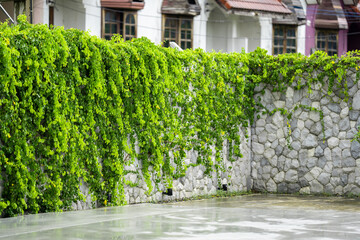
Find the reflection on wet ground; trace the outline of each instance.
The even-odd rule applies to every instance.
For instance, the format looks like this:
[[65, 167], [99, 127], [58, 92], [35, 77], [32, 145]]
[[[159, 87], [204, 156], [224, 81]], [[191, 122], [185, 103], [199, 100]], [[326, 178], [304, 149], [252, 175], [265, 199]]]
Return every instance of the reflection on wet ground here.
[[145, 204], [106, 208], [75, 212], [38, 214], [0, 220], [0, 239], [117, 239], [253, 239], [360, 239], [360, 200], [334, 197], [296, 196], [282, 195], [264, 195], [257, 194], [244, 196], [172, 203], [166, 204]]

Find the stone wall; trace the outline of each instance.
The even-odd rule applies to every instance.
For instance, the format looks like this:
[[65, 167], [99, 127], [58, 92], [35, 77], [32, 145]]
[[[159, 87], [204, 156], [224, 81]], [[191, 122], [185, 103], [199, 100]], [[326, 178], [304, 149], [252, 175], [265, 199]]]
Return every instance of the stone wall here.
[[[258, 94], [256, 98], [261, 97], [261, 103], [270, 111], [276, 108], [288, 110], [284, 116], [278, 111], [271, 116], [267, 114], [261, 114], [251, 127], [250, 139], [245, 139], [242, 133], [242, 143], [241, 147], [244, 157], [234, 162], [228, 162], [226, 147], [223, 155], [225, 169], [227, 169], [221, 176], [220, 182], [228, 184], [228, 191], [245, 191], [250, 190], [285, 193], [332, 194], [342, 195], [351, 194], [360, 194], [360, 144], [356, 141], [351, 141], [357, 132], [357, 128], [360, 124], [360, 83], [354, 83], [355, 76], [348, 80], [349, 94], [349, 102], [345, 101], [340, 91], [327, 95], [327, 86], [316, 85], [312, 86], [313, 91], [309, 93], [308, 89], [295, 90], [295, 86], [288, 88], [285, 93], [276, 92], [264, 85], [257, 88], [258, 91], [265, 90], [265, 95]], [[169, 196], [162, 193], [167, 190], [163, 183], [159, 183], [155, 188], [155, 178], [152, 176], [154, 190], [148, 197], [145, 193], [148, 189], [141, 175], [141, 164], [137, 162], [125, 169], [137, 173], [130, 173], [125, 176], [128, 181], [138, 184], [135, 186], [125, 186], [125, 195], [128, 203], [156, 202], [162, 201], [179, 200], [194, 196], [215, 193], [218, 187], [218, 179], [215, 172], [211, 177], [204, 175], [204, 166], [188, 167], [185, 177], [173, 181], [173, 195]], [[87, 202], [73, 203], [73, 208], [77, 210], [91, 208], [91, 203], [85, 183], [81, 189], [87, 197]], [[185, 160], [185, 164], [196, 163], [197, 155], [196, 151], [190, 151]], [[291, 113], [291, 118], [287, 119], [287, 115]]]
[[[323, 193], [340, 195], [353, 194], [360, 194], [360, 144], [356, 141], [352, 141], [360, 124], [360, 83], [354, 83], [355, 76], [348, 80], [349, 94], [349, 102], [345, 101], [340, 91], [327, 95], [327, 86], [316, 85], [312, 86], [313, 91], [309, 93], [308, 89], [297, 90], [293, 87], [288, 88], [285, 93], [277, 92], [263, 85], [257, 88], [258, 92], [264, 89], [265, 95], [257, 94], [256, 98], [261, 97], [261, 103], [270, 111], [276, 108], [281, 109], [286, 109], [288, 113], [283, 115], [278, 111], [271, 116], [267, 114], [260, 114], [258, 118], [248, 130], [250, 138], [246, 139], [241, 131], [241, 150], [244, 156], [233, 163], [227, 160], [228, 156], [226, 145], [223, 154], [223, 162], [225, 170], [218, 179], [215, 172], [210, 176], [204, 176], [205, 166], [189, 167], [186, 172], [186, 176], [174, 181], [172, 187], [173, 193], [172, 197], [162, 193], [167, 190], [163, 182], [155, 185], [155, 177], [151, 176], [154, 189], [150, 195], [145, 194], [148, 188], [141, 174], [141, 162], [136, 162], [125, 169], [129, 171], [125, 178], [132, 186], [125, 186], [125, 194], [126, 200], [129, 204], [136, 203], [178, 200], [195, 196], [215, 193], [219, 186], [219, 182], [228, 186], [228, 191], [246, 191], [250, 190], [285, 193], [293, 193], [297, 192], [310, 194]], [[80, 188], [86, 197], [86, 201], [73, 203], [73, 210], [89, 209], [93, 207], [87, 185], [84, 183]], [[197, 163], [197, 151], [189, 151], [185, 160], [185, 164]], [[2, 190], [2, 183], [0, 179], [0, 198]], [[292, 114], [288, 120], [287, 114]]]
[[[155, 185], [155, 176], [152, 176], [152, 183], [154, 190], [148, 197], [145, 193], [148, 189], [147, 185], [144, 180], [141, 173], [141, 162], [136, 161], [134, 164], [125, 168], [129, 173], [125, 176], [125, 180], [130, 181], [138, 186], [125, 186], [125, 195], [127, 203], [131, 204], [135, 203], [154, 202], [180, 200], [200, 195], [216, 193], [219, 186], [217, 177], [215, 172], [211, 173], [211, 177], [204, 175], [205, 167], [200, 165], [195, 167], [189, 167], [186, 172], [186, 176], [173, 181], [172, 193], [172, 197], [162, 193], [167, 190], [163, 182]], [[221, 184], [227, 184], [228, 191], [247, 191], [251, 190], [252, 184], [250, 173], [251, 168], [250, 163], [251, 155], [250, 146], [250, 139], [246, 139], [243, 133], [241, 133], [241, 141], [242, 143], [240, 147], [244, 157], [232, 162], [228, 161], [228, 154], [226, 144], [223, 153], [223, 163], [226, 171], [221, 173], [220, 180]], [[84, 182], [81, 187], [81, 190], [86, 197], [86, 202], [81, 202], [73, 203], [73, 210], [79, 210], [92, 208], [91, 196], [89, 194], [89, 190]], [[185, 160], [186, 165], [193, 163], [196, 164], [197, 157], [198, 155], [196, 151], [189, 151]], [[250, 132], [250, 127], [247, 131]]]
[[[271, 111], [275, 108], [283, 108], [293, 115], [289, 120], [278, 112], [271, 116], [267, 115], [261, 115], [252, 128], [252, 150], [253, 154], [251, 175], [254, 184], [253, 190], [286, 193], [323, 193], [344, 195], [345, 194], [360, 194], [360, 144], [356, 141], [351, 141], [354, 137], [360, 124], [360, 83], [354, 83], [355, 76], [349, 79], [349, 102], [344, 101], [344, 96], [338, 91], [328, 96], [327, 91], [327, 85], [323, 86], [319, 85], [312, 86], [313, 91], [309, 94], [308, 89], [296, 90], [292, 88], [288, 88], [285, 94], [270, 91], [273, 89], [265, 89], [265, 95], [260, 95], [262, 104]], [[318, 109], [319, 111], [309, 110], [308, 106]], [[320, 111], [324, 114], [321, 120]], [[256, 90], [261, 90], [262, 86]]]

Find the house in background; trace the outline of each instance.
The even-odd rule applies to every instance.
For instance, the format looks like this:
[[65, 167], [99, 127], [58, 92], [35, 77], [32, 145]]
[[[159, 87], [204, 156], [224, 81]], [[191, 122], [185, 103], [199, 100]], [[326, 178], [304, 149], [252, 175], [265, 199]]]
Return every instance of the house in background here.
[[226, 52], [239, 51], [243, 49], [247, 52], [253, 51], [258, 47], [265, 49], [271, 54], [279, 54], [285, 52], [295, 52], [298, 50], [297, 41], [297, 36], [302, 36], [305, 32], [299, 32], [294, 28], [290, 30], [288, 19], [296, 19], [296, 13], [292, 11], [285, 4], [278, 1], [266, 0], [241, 1], [233, 0], [222, 0], [220, 1], [207, 1], [211, 4], [212, 8], [207, 14], [207, 41], [206, 48], [209, 52], [212, 48], [217, 51], [221, 50]]
[[356, 6], [358, 0], [215, 0], [19, 0], [8, 1], [8, 8], [19, 2], [25, 3], [24, 8], [29, 14], [32, 23], [43, 23], [51, 25], [88, 30], [92, 34], [109, 40], [115, 34], [120, 34], [126, 40], [145, 36], [157, 44], [168, 45], [170, 41], [174, 41], [182, 48], [201, 48], [208, 51], [238, 52], [244, 50], [248, 52], [253, 51], [258, 47], [265, 49], [271, 54], [299, 52], [307, 55], [316, 50], [323, 50], [331, 54], [342, 54], [349, 50], [360, 49], [360, 15], [359, 10]]
[[360, 14], [358, 7], [358, 0], [307, 0], [308, 7], [307, 12], [306, 37], [306, 50], [305, 54], [309, 55], [318, 49], [326, 52], [330, 55], [342, 55], [351, 50], [360, 49]]

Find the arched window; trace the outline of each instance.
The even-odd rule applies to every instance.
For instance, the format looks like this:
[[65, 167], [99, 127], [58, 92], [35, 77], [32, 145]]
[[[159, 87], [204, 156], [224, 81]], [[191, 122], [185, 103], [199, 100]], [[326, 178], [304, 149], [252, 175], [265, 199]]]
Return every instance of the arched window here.
[[132, 13], [126, 13], [125, 22], [125, 30], [124, 39], [127, 40], [131, 40], [131, 39], [136, 37], [136, 30], [135, 15]]
[[115, 34], [120, 34], [124, 40], [131, 40], [132, 38], [136, 38], [136, 12], [125, 11], [121, 9], [115, 9], [107, 8], [103, 10], [102, 37], [108, 40]]
[[170, 42], [175, 42], [183, 49], [192, 48], [192, 18], [186, 17], [179, 17], [175, 15], [165, 15], [164, 18], [163, 35], [164, 47], [168, 47]]

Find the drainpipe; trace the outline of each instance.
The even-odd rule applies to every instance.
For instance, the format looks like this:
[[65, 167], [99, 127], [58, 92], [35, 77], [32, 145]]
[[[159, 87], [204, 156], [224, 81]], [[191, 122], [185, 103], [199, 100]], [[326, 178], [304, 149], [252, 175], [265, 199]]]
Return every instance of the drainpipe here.
[[30, 23], [33, 24], [33, 0], [30, 0]]
[[13, 23], [15, 23], [11, 16], [10, 16], [1, 4], [0, 3], [0, 8], [11, 21]]

